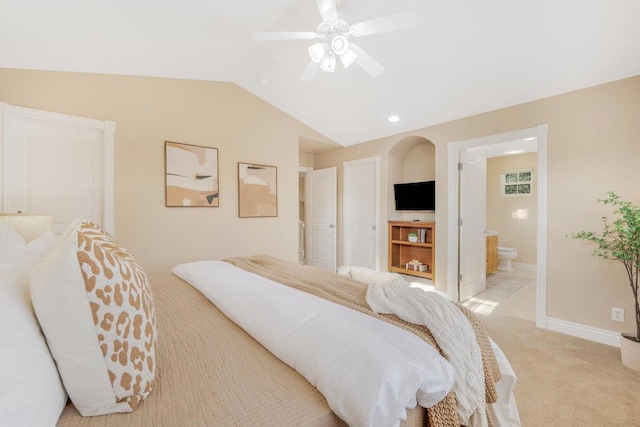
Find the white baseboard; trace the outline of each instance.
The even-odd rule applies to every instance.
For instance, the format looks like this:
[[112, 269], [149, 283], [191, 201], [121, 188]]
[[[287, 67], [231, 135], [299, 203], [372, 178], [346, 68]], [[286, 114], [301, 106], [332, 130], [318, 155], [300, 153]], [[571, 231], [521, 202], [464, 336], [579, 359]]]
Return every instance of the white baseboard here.
[[528, 271], [537, 271], [537, 265], [535, 264], [531, 264], [516, 262], [512, 262], [512, 266], [516, 269]]
[[548, 317], [546, 323], [549, 330], [581, 338], [616, 347], [620, 347], [620, 333], [610, 331], [559, 319]]

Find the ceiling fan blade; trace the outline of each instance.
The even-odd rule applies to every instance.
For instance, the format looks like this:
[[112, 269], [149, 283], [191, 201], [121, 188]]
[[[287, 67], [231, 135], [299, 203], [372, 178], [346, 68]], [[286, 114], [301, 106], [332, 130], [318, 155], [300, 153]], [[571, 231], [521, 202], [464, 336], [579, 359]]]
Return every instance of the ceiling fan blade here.
[[412, 28], [416, 26], [418, 18], [418, 15], [413, 11], [407, 11], [396, 14], [362, 22], [355, 24], [350, 27], [350, 33], [355, 36], [361, 36], [394, 31]]
[[320, 68], [320, 64], [315, 62], [311, 60], [304, 71], [300, 78], [301, 81], [305, 81], [305, 82], [313, 80], [318, 72]]
[[268, 41], [291, 40], [309, 40], [317, 38], [317, 34], [314, 32], [253, 32], [252, 35], [252, 39], [256, 41]]
[[354, 63], [358, 56], [353, 50], [349, 49], [346, 53], [340, 55], [340, 60], [344, 68], [346, 69], [348, 68]]
[[361, 67], [369, 74], [373, 77], [380, 75], [385, 69], [385, 67], [354, 43], [350, 43], [350, 47], [353, 52], [357, 55], [355, 62]]
[[317, 5], [321, 16], [323, 21], [328, 22], [337, 21], [338, 17], [336, 5], [336, 0], [316, 0]]

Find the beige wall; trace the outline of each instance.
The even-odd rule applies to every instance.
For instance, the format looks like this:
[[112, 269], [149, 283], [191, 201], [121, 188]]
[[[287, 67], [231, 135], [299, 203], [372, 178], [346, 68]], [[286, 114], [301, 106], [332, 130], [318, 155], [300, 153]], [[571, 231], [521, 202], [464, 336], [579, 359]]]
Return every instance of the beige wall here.
[[[435, 180], [435, 145], [429, 141], [425, 139], [408, 151], [403, 160], [402, 165], [402, 173], [403, 179], [395, 182], [415, 182]], [[412, 220], [431, 221], [435, 221], [435, 215], [433, 212], [419, 211], [402, 211], [400, 214], [402, 220], [408, 221]], [[390, 193], [391, 204], [395, 204], [394, 195]]]
[[[115, 237], [135, 255], [148, 272], [165, 272], [180, 262], [262, 253], [274, 254], [292, 261], [297, 260], [299, 137], [329, 142], [325, 137], [237, 86], [229, 83], [121, 76], [0, 69], [0, 101], [14, 105], [116, 122], [115, 171]], [[220, 208], [166, 208], [164, 198], [164, 140], [219, 148]], [[278, 166], [278, 218], [238, 218], [237, 162], [250, 162]]]
[[[629, 314], [633, 313], [632, 299], [621, 264], [590, 257], [592, 246], [566, 238], [567, 233], [583, 229], [598, 229], [601, 216], [610, 212], [595, 203], [607, 190], [614, 190], [629, 200], [640, 201], [640, 166], [638, 162], [640, 153], [640, 76], [631, 78], [429, 127], [349, 147], [316, 154], [315, 168], [338, 166], [339, 189], [342, 185], [341, 162], [380, 154], [383, 158], [383, 189], [381, 215], [383, 221], [388, 219], [389, 187], [386, 170], [388, 164], [394, 162], [393, 146], [410, 138], [425, 137], [436, 145], [437, 210], [436, 215], [436, 287], [441, 290], [446, 290], [447, 256], [447, 194], [448, 190], [447, 143], [528, 128], [544, 123], [548, 123], [548, 231], [547, 314], [551, 317], [614, 331], [633, 330], [633, 316], [628, 315], [624, 324], [611, 321], [611, 306], [624, 307]], [[386, 265], [386, 247], [382, 247], [381, 262]], [[381, 238], [386, 241], [386, 230]]]
[[[116, 122], [116, 237], [137, 256], [150, 272], [163, 272], [182, 261], [257, 253], [273, 253], [290, 260], [296, 260], [297, 242], [299, 137], [325, 141], [326, 138], [240, 88], [230, 83], [0, 69], [0, 101], [10, 104]], [[435, 144], [437, 192], [436, 287], [446, 289], [447, 255], [447, 143], [522, 129], [545, 123], [549, 124], [548, 145], [548, 316], [614, 331], [633, 331], [631, 295], [622, 266], [589, 256], [593, 246], [566, 238], [567, 232], [600, 227], [600, 217], [611, 213], [595, 201], [608, 190], [614, 190], [627, 199], [640, 201], [640, 166], [640, 76], [437, 125], [349, 147], [315, 154], [314, 168], [338, 166], [339, 231], [342, 206], [342, 162], [382, 154], [381, 221], [392, 217], [393, 183], [402, 177], [398, 146], [410, 148], [425, 138]], [[221, 208], [164, 208], [164, 143], [165, 139], [219, 148]], [[237, 161], [278, 165], [278, 218], [237, 219]], [[625, 324], [610, 321], [611, 305], [627, 309]], [[386, 265], [386, 245], [382, 245], [381, 266]], [[339, 236], [339, 264], [342, 256], [342, 240]], [[382, 242], [386, 242], [387, 229], [383, 226]]]
[[309, 167], [313, 168], [314, 164], [314, 154], [312, 153], [303, 152], [299, 152], [299, 166], [304, 167]]
[[435, 146], [428, 140], [417, 145], [406, 154], [403, 164], [403, 182], [414, 182], [435, 180]]
[[[530, 264], [536, 264], [537, 232], [537, 187], [535, 183], [537, 172], [537, 153], [523, 154], [491, 158], [487, 159], [487, 200], [486, 223], [488, 229], [499, 231], [499, 245], [517, 249], [518, 255], [514, 262]], [[510, 170], [525, 169], [532, 168], [534, 183], [531, 196], [503, 197], [501, 193], [501, 173]], [[516, 215], [519, 211], [524, 214]]]

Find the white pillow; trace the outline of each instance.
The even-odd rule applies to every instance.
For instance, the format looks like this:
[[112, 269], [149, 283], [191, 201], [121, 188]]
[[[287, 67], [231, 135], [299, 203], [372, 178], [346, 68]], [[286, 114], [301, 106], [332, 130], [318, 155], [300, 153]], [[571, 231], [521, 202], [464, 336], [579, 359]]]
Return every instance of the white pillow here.
[[0, 426], [55, 426], [66, 403], [67, 398], [56, 368], [33, 311], [27, 280], [31, 266], [41, 258], [26, 247], [23, 242], [12, 240], [0, 248], [0, 382]]
[[70, 398], [80, 413], [84, 416], [133, 411], [151, 391], [155, 383], [156, 357], [156, 316], [146, 274], [127, 250], [120, 246], [98, 226], [90, 222], [75, 221], [71, 224], [45, 259], [32, 269], [30, 287], [34, 308], [50, 349]]
[[49, 250], [53, 248], [58, 238], [52, 231], [46, 230], [33, 240], [26, 244], [28, 250], [32, 253], [41, 256], [45, 256]]
[[25, 241], [23, 237], [12, 227], [6, 224], [0, 224], [0, 248], [1, 248], [8, 244], [12, 242], [17, 243], [24, 245]]

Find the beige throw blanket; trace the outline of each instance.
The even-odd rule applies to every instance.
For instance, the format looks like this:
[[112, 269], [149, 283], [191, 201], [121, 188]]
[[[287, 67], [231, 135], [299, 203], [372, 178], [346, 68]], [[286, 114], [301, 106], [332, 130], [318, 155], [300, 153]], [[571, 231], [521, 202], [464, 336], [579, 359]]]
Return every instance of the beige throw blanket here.
[[[316, 267], [301, 265], [280, 260], [267, 256], [255, 256], [248, 258], [230, 258], [225, 261], [245, 270], [277, 282], [314, 295], [381, 319], [416, 334], [434, 347], [439, 349], [433, 336], [429, 330], [423, 326], [414, 324], [401, 319], [394, 315], [376, 313], [371, 309], [366, 301], [367, 284], [350, 279]], [[493, 404], [497, 399], [495, 384], [501, 377], [500, 371], [488, 337], [484, 328], [472, 312], [463, 307], [458, 306], [473, 326], [477, 341], [482, 353], [485, 382], [486, 401]], [[429, 425], [435, 427], [457, 427], [461, 425], [458, 414], [455, 395], [452, 391], [440, 403], [428, 409]]]
[[472, 427], [487, 427], [487, 419], [483, 368], [481, 352], [476, 340], [474, 330], [460, 310], [453, 304], [435, 292], [426, 292], [419, 288], [413, 288], [406, 282], [402, 284], [383, 285], [376, 283], [369, 283], [366, 298], [369, 305], [376, 313], [393, 314], [404, 320], [426, 327], [430, 330], [447, 359], [455, 368], [456, 376], [453, 390], [458, 402], [458, 414], [462, 423]]

